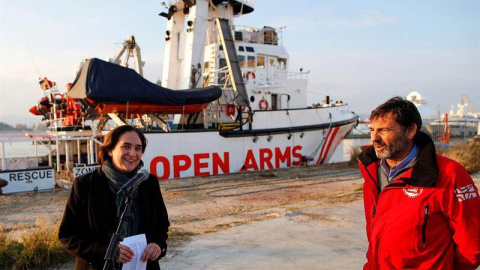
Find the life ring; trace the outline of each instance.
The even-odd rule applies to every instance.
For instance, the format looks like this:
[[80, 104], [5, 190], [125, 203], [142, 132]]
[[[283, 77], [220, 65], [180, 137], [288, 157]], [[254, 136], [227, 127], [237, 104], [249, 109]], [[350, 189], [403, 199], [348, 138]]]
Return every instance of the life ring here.
[[268, 110], [269, 106], [268, 101], [264, 98], [260, 100], [259, 105], [260, 110]]
[[235, 105], [229, 104], [227, 104], [226, 107], [226, 113], [228, 116], [232, 116], [235, 115]]
[[61, 94], [58, 93], [53, 95], [53, 100], [51, 100], [57, 104], [61, 104], [64, 100], [64, 96]]
[[248, 73], [247, 71], [246, 78], [248, 81], [250, 78], [250, 74], [254, 80], [256, 77], [255, 72], [251, 71], [249, 71]]

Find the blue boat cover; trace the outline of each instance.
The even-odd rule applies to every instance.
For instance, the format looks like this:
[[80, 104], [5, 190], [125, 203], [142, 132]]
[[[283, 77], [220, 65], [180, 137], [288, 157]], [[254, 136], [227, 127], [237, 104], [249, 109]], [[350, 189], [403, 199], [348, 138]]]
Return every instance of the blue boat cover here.
[[90, 98], [97, 102], [112, 102], [119, 103], [136, 102], [163, 105], [185, 105], [209, 103], [217, 99], [223, 94], [219, 87], [215, 86], [204, 88], [181, 90], [173, 90], [159, 86], [145, 79], [132, 69], [98, 59], [93, 58], [86, 61], [80, 70], [72, 87], [67, 94], [68, 97], [77, 98]]

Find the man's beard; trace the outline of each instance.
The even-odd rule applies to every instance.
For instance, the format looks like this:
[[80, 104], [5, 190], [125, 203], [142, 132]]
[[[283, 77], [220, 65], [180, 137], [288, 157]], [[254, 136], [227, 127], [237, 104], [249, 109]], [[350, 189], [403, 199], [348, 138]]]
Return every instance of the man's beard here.
[[378, 142], [374, 142], [374, 145], [380, 145], [385, 147], [383, 150], [379, 151], [375, 150], [376, 156], [380, 159], [389, 159], [393, 158], [403, 151], [408, 147], [408, 138], [403, 134], [401, 134], [392, 142], [388, 145], [387, 145], [382, 141]]

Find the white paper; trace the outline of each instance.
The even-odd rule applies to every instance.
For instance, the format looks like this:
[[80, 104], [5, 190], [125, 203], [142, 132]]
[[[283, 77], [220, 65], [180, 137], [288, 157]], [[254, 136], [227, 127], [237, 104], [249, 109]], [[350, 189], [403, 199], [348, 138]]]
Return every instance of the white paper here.
[[146, 270], [147, 262], [143, 262], [142, 263], [141, 258], [145, 249], [147, 245], [145, 233], [133, 236], [124, 238], [124, 239], [121, 243], [120, 241], [121, 244], [129, 247], [134, 253], [135, 254], [130, 262], [123, 264], [122, 270]]

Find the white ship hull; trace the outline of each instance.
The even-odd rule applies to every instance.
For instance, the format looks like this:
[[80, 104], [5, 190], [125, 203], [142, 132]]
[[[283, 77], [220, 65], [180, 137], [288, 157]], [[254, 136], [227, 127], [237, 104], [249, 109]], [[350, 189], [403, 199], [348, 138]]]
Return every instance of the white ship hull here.
[[[304, 165], [322, 164], [328, 162], [337, 146], [348, 132], [352, 130], [356, 123], [356, 119], [347, 114], [345, 107], [336, 107], [334, 108], [324, 108], [284, 111], [262, 111], [255, 114], [257, 126], [252, 131], [236, 132], [221, 135], [218, 131], [155, 133], [145, 133], [148, 140], [148, 147], [142, 158], [146, 168], [160, 179], [166, 179], [234, 173], [247, 170], [265, 170]], [[329, 114], [332, 114], [332, 122], [329, 121]], [[285, 120], [291, 119], [292, 123]]]

